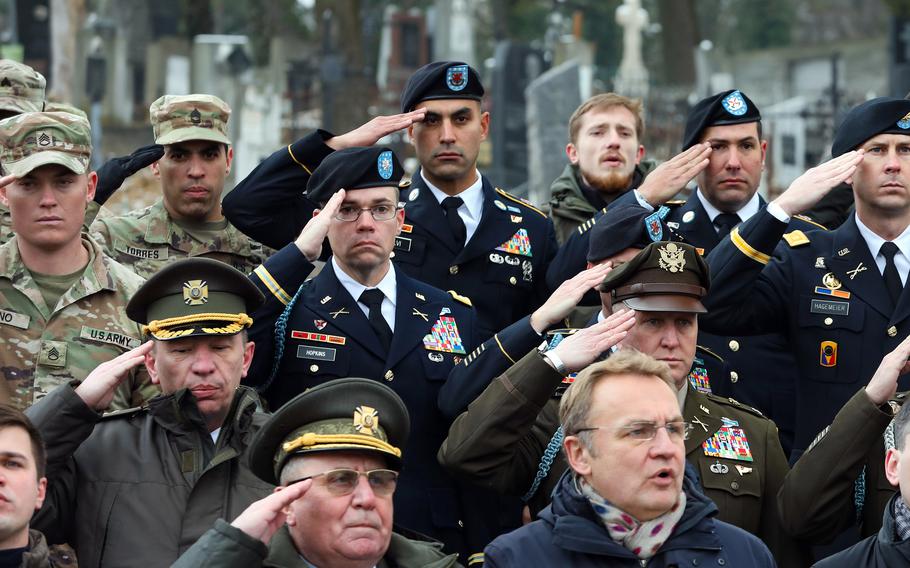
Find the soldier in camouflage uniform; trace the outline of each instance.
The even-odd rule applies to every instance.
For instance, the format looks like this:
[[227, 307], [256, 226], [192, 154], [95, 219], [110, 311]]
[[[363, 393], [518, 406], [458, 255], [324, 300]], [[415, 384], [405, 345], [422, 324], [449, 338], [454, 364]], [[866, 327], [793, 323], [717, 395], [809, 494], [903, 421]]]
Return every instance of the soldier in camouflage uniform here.
[[[9, 59], [0, 59], [0, 120], [25, 112], [39, 112], [44, 110], [46, 81], [43, 75], [26, 65]], [[9, 210], [6, 206], [0, 205], [0, 244], [5, 243], [12, 238], [13, 233]]]
[[[27, 408], [58, 384], [83, 380], [95, 367], [140, 344], [140, 327], [126, 317], [124, 306], [144, 281], [127, 268], [104, 255], [98, 244], [80, 237], [86, 206], [93, 196], [97, 177], [87, 170], [92, 147], [89, 123], [75, 114], [42, 112], [21, 114], [0, 122], [0, 162], [7, 176], [0, 181], [0, 201], [10, 209], [15, 236], [0, 248], [0, 366], [5, 380], [0, 381], [0, 402], [9, 402], [20, 408]], [[133, 406], [156, 392], [143, 368], [124, 383], [111, 405], [113, 409]]]
[[212, 95], [194, 94], [185, 96], [165, 95], [151, 104], [150, 113], [156, 144], [164, 145], [164, 155], [152, 167], [162, 186], [163, 197], [151, 206], [116, 217], [98, 219], [92, 226], [92, 236], [118, 261], [129, 266], [139, 275], [148, 278], [163, 266], [181, 258], [203, 256], [225, 262], [247, 274], [264, 261], [270, 252], [260, 244], [251, 240], [230, 224], [222, 214], [220, 202], [226, 176], [230, 171], [232, 151], [227, 133], [227, 123], [231, 110], [225, 102]]

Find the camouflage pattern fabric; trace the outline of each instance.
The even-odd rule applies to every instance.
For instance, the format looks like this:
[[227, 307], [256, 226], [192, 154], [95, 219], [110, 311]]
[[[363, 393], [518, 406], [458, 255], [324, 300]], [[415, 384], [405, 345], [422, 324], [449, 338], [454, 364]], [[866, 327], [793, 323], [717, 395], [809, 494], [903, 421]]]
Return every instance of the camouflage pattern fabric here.
[[24, 112], [39, 112], [44, 109], [46, 81], [42, 75], [27, 65], [8, 59], [0, 59], [0, 110], [10, 111], [19, 113]]
[[216, 96], [203, 94], [192, 94], [183, 96], [165, 95], [150, 104], [150, 119], [156, 144], [166, 145], [193, 140], [207, 140], [227, 144], [231, 143], [227, 131], [227, 123], [231, 113], [230, 107], [222, 100]]
[[159, 199], [152, 205], [120, 216], [96, 219], [91, 228], [91, 235], [111, 257], [130, 268], [141, 277], [148, 278], [167, 264], [183, 258], [202, 256], [227, 263], [245, 274], [249, 274], [273, 252], [259, 243], [250, 239], [229, 223], [219, 237], [209, 242], [199, 241], [172, 220], [164, 207], [163, 200]]
[[0, 160], [4, 172], [21, 177], [38, 167], [49, 164], [59, 164], [78, 174], [88, 173], [92, 149], [91, 142], [91, 131], [88, 121], [82, 117], [66, 112], [41, 112], [20, 114], [0, 121]]
[[[17, 238], [0, 247], [0, 368], [4, 377], [0, 384], [0, 402], [11, 403], [21, 409], [27, 408], [60, 384], [82, 380], [97, 366], [140, 344], [142, 336], [139, 325], [128, 319], [125, 313], [125, 303], [144, 282], [127, 268], [105, 256], [98, 245], [87, 239], [82, 239], [85, 246], [90, 248], [92, 257], [82, 276], [59, 300], [56, 307], [47, 306], [30, 273], [20, 258]], [[145, 368], [141, 367], [124, 382], [116, 394], [110, 409], [128, 408], [140, 404], [158, 393], [157, 387], [150, 383]]]

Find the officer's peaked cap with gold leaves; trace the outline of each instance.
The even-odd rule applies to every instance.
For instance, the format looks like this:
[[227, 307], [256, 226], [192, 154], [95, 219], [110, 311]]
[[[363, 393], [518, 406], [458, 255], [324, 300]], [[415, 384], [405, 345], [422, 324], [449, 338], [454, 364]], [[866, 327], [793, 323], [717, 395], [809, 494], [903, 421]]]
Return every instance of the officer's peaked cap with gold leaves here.
[[268, 483], [278, 484], [283, 466], [294, 456], [322, 452], [366, 452], [385, 458], [389, 469], [400, 470], [402, 449], [406, 446], [410, 427], [408, 411], [403, 401], [392, 389], [374, 380], [362, 378], [342, 378], [320, 384], [301, 393], [277, 410], [257, 433], [251, 445], [249, 464], [254, 474]]
[[167, 265], [150, 278], [135, 294], [125, 308], [129, 318], [144, 325], [146, 333], [159, 340], [167, 340], [204, 335], [234, 335], [253, 324], [250, 315], [265, 301], [262, 293], [244, 274], [225, 263], [208, 258], [189, 258]]

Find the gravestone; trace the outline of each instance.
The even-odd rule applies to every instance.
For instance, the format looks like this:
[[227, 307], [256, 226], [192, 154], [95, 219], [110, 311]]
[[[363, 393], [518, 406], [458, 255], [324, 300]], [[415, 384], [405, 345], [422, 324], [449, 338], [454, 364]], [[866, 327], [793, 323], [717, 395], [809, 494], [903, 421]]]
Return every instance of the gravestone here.
[[641, 5], [640, 0], [624, 0], [623, 4], [616, 9], [616, 21], [623, 29], [623, 49], [621, 61], [614, 83], [614, 91], [625, 96], [646, 99], [648, 91], [648, 72], [644, 65], [642, 53], [641, 36], [642, 32], [649, 24], [648, 12]]
[[568, 140], [568, 121], [575, 109], [591, 95], [591, 66], [582, 64], [577, 60], [569, 60], [545, 72], [531, 82], [525, 92], [527, 104], [527, 138], [528, 198], [533, 203], [545, 203], [549, 198], [549, 186], [562, 171], [568, 162], [565, 151]]
[[494, 183], [510, 191], [526, 182], [528, 178], [527, 158], [528, 154], [527, 137], [525, 88], [546, 69], [542, 51], [520, 44], [504, 41], [496, 46], [490, 87], [492, 116], [490, 131], [494, 164], [487, 174]]

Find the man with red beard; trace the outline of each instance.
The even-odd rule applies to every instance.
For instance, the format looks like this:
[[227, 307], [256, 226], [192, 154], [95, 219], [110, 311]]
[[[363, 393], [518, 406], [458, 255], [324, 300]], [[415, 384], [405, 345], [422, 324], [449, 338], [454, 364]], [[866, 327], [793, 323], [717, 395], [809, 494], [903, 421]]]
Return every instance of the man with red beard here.
[[565, 242], [575, 229], [629, 189], [639, 187], [654, 164], [641, 161], [646, 151], [641, 142], [644, 130], [641, 101], [612, 93], [603, 93], [591, 97], [575, 110], [569, 122], [569, 142], [565, 148], [569, 163], [559, 177], [550, 185], [551, 195], [548, 205], [559, 243]]
[[224, 102], [214, 95], [193, 94], [184, 96], [164, 95], [150, 105], [150, 116], [156, 143], [164, 147], [164, 154], [151, 167], [162, 186], [162, 197], [150, 206], [115, 217], [98, 218], [91, 226], [92, 235], [115, 260], [130, 267], [142, 277], [149, 278], [164, 266], [181, 258], [203, 256], [224, 262], [247, 274], [264, 261], [268, 254], [268, 250], [232, 226], [222, 214], [221, 199], [226, 177], [230, 172], [233, 153], [227, 133], [227, 123], [232, 109]]

